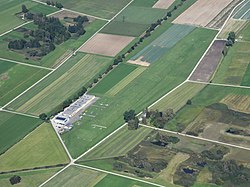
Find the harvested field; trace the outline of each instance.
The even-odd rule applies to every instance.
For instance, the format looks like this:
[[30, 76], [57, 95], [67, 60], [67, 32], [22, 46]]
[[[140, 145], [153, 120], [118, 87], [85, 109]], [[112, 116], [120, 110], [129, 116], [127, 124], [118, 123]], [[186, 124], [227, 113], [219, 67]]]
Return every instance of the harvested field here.
[[134, 37], [122, 36], [107, 34], [98, 33], [97, 35], [96, 35], [81, 48], [80, 51], [88, 53], [96, 54], [114, 57], [115, 56], [124, 48], [131, 42], [133, 41]]
[[187, 24], [200, 26], [204, 27], [208, 25], [220, 12], [230, 4], [233, 0], [219, 0], [221, 1], [216, 0], [212, 0], [208, 1], [204, 0], [199, 0], [188, 9], [173, 21], [173, 23], [182, 24]]
[[225, 27], [223, 28], [218, 37], [220, 39], [227, 39], [229, 32], [233, 31], [234, 32], [237, 34], [244, 28], [247, 23], [245, 20], [242, 20], [230, 19], [227, 23]]
[[238, 95], [230, 94], [228, 95], [219, 102], [221, 102], [227, 105], [232, 109], [238, 111], [246, 113], [249, 113], [250, 115], [250, 96], [242, 95]]
[[128, 75], [122, 80], [107, 92], [108, 95], [114, 96], [118, 93], [130, 83], [142, 73], [147, 69], [143, 67], [138, 67], [137, 69], [132, 72]]
[[170, 7], [173, 3], [175, 0], [158, 0], [153, 7], [153, 8], [166, 9]]
[[238, 19], [250, 19], [250, 3], [248, 0], [248, 2], [244, 4], [244, 7], [243, 5], [239, 11], [238, 9], [238, 11], [233, 17], [233, 18]]
[[194, 30], [195, 27], [191, 26], [183, 25], [174, 25], [171, 27], [166, 31], [162, 34], [149, 45], [147, 46], [141, 51], [131, 58], [132, 63], [136, 64], [140, 64], [141, 62], [152, 63], [156, 61], [161, 57], [175, 45], [182, 39]]
[[230, 4], [217, 15], [206, 27], [218, 29], [221, 28], [231, 13], [232, 11], [237, 5], [241, 0], [233, 0]]
[[216, 40], [210, 48], [194, 72], [190, 78], [190, 80], [207, 82], [210, 80], [216, 69], [222, 57], [222, 52], [224, 49], [226, 41], [220, 40]]

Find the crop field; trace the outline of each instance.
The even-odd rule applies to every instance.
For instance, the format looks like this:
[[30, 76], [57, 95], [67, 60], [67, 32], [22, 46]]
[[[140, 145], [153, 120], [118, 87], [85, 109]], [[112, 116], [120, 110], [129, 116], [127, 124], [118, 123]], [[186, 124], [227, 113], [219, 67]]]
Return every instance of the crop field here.
[[186, 36], [194, 30], [194, 27], [190, 26], [182, 25], [174, 25], [171, 27], [161, 35], [149, 45], [142, 50], [133, 57], [132, 56], [131, 61], [135, 61], [139, 59], [141, 61], [145, 61], [149, 63], [152, 63], [156, 61], [160, 58], [175, 45], [180, 41]]
[[239, 41], [245, 41], [249, 42], [250, 40], [250, 22], [247, 22], [247, 25], [243, 28], [245, 29], [242, 29], [240, 33], [239, 33], [237, 37]]
[[246, 42], [237, 42], [234, 46], [230, 48], [227, 54], [222, 61], [217, 71], [213, 80], [213, 82], [219, 83], [223, 83], [239, 85], [243, 84], [244, 85], [248, 85], [250, 84], [244, 81], [244, 77], [250, 75], [247, 71], [247, 67], [249, 66], [249, 60], [250, 56], [249, 52], [250, 44]]
[[91, 93], [96, 94], [104, 94], [108, 91], [119, 82], [123, 79], [129, 74], [134, 71], [137, 67], [135, 66], [123, 63], [118, 66], [117, 66], [115, 70], [114, 70], [110, 73], [99, 83], [91, 90]]
[[131, 150], [140, 142], [145, 139], [152, 130], [148, 128], [141, 127], [135, 131], [136, 130], [128, 130], [126, 125], [125, 127], [124, 127], [112, 136], [106, 140], [92, 151], [87, 154], [77, 161], [79, 161], [92, 160], [104, 158], [109, 158], [113, 157], [122, 156], [124, 155]]
[[159, 111], [163, 111], [170, 108], [174, 110], [176, 112], [182, 108], [184, 106], [185, 106], [188, 100], [191, 99], [203, 89], [206, 86], [202, 84], [190, 83], [188, 82], [186, 83], [165, 97], [160, 101], [151, 107], [151, 109], [158, 109]]
[[250, 64], [249, 62], [248, 67], [245, 73], [245, 74], [241, 83], [241, 85], [248, 86], [250, 86]]
[[[59, 0], [56, 2], [60, 2], [66, 8], [74, 10], [82, 13], [89, 14], [94, 16], [98, 16], [100, 17], [109, 19], [116, 15], [116, 14], [131, 1], [127, 0], [106, 0], [104, 4], [102, 0], [70, 0], [72, 1], [64, 0]], [[44, 2], [46, 2], [46, 0], [41, 0]]]
[[231, 0], [224, 0], [216, 1], [218, 0], [213, 0], [207, 1], [199, 0], [195, 3], [178, 17], [175, 19], [173, 23], [182, 24], [187, 24], [200, 26], [205, 27], [211, 21], [225, 8], [233, 1]]
[[250, 113], [250, 96], [244, 95], [236, 95], [230, 94], [228, 95], [224, 98], [223, 99], [221, 102], [225, 104], [231, 109], [242, 112], [246, 113]]
[[250, 19], [250, 9], [249, 11], [250, 7], [250, 3], [248, 0], [248, 2], [243, 5], [245, 6], [242, 6], [240, 10], [235, 14], [233, 18], [238, 19], [244, 19], [242, 20], [246, 19]]
[[41, 124], [41, 120], [34, 118], [18, 115], [1, 111], [0, 114], [0, 141], [1, 139], [0, 148], [0, 154], [4, 153], [7, 150], [23, 138], [30, 132], [34, 129]]
[[48, 14], [55, 12], [57, 9], [52, 7], [48, 7], [31, 1], [25, 0], [20, 0], [18, 1], [1, 1], [0, 14], [0, 21], [1, 23], [0, 34], [5, 32], [16, 27], [16, 26], [20, 25], [25, 22], [25, 21], [20, 18], [22, 17], [18, 17], [18, 13], [20, 13], [22, 9], [21, 10], [21, 5], [24, 4], [31, 12], [35, 12], [39, 13]]
[[13, 108], [18, 111], [38, 115], [45, 112], [45, 113], [50, 112], [57, 106], [63, 102], [63, 101], [71, 96], [83, 86], [87, 86], [90, 81], [96, 77], [99, 73], [104, 71], [104, 70], [111, 62], [111, 58], [104, 57], [91, 55], [88, 54], [86, 55], [79, 53], [78, 56], [72, 58], [71, 61], [79, 61], [64, 73], [45, 88], [35, 94], [32, 94], [32, 97], [28, 101], [20, 100], [20, 102], [15, 102], [11, 104], [8, 108]]
[[101, 55], [114, 57], [115, 56], [124, 48], [131, 42], [134, 40], [134, 37], [124, 36], [115, 35], [98, 33], [97, 35], [96, 35], [83, 46], [81, 46], [83, 47], [79, 50], [86, 53], [97, 54]]
[[135, 0], [129, 5], [133, 6], [146, 7], [151, 7], [159, 0], [146, 0], [148, 1], [140, 0]]
[[236, 35], [244, 28], [247, 23], [245, 20], [240, 20], [230, 19], [227, 23], [225, 27], [222, 30], [218, 37], [220, 39], [227, 39], [229, 33], [232, 31], [236, 33]]
[[49, 70], [41, 69], [22, 65], [4, 61], [0, 60], [0, 106], [3, 106], [25, 90], [36, 82], [48, 73], [50, 72]]
[[153, 8], [166, 9], [170, 7], [173, 3], [175, 0], [167, 0], [169, 1], [163, 0], [158, 0], [154, 6], [153, 7]]
[[9, 174], [1, 174], [0, 177], [0, 186], [8, 187], [12, 187], [14, 185], [11, 185], [9, 180], [13, 175], [17, 175], [21, 177], [21, 183], [18, 184], [19, 187], [28, 187], [26, 186], [32, 187], [36, 187], [43, 183], [46, 180], [57, 172], [58, 172], [60, 168], [54, 168], [52, 169], [40, 170], [24, 172], [17, 172]]
[[[85, 28], [86, 32], [85, 34], [77, 39], [70, 39], [65, 42], [61, 44], [56, 46], [56, 49], [45, 56], [40, 60], [36, 60], [28, 59], [25, 58], [25, 54], [23, 54], [20, 52], [16, 52], [8, 49], [8, 41], [10, 40], [23, 38], [23, 33], [19, 31], [16, 30], [9, 33], [1, 37], [0, 38], [0, 57], [4, 58], [32, 64], [45, 66], [46, 67], [55, 67], [61, 63], [66, 58], [71, 54], [72, 54], [72, 50], [76, 50], [79, 47], [86, 41], [97, 31], [103, 26], [106, 22], [102, 20], [95, 20]], [[35, 27], [37, 27], [32, 23], [29, 24], [24, 26], [24, 28]]]
[[205, 55], [202, 59], [197, 67], [193, 73], [190, 78], [190, 80], [206, 82], [209, 82], [211, 78], [216, 70], [223, 56], [223, 54], [222, 53], [225, 47], [226, 43], [226, 41], [222, 40], [215, 40], [214, 42]]
[[107, 92], [107, 95], [114, 96], [124, 89], [125, 87], [141, 74], [147, 69], [143, 67], [138, 67], [138, 68], [125, 77], [125, 78], [118, 83], [112, 88]]
[[[137, 113], [152, 103], [186, 79], [216, 34], [216, 31], [199, 28], [197, 28], [182, 40], [174, 46], [171, 50], [155, 63], [154, 63], [141, 74], [126, 86], [126, 89], [124, 89], [113, 97], [108, 97], [108, 96], [100, 98], [95, 104], [97, 106], [91, 106], [86, 112], [86, 114], [80, 122], [82, 125], [76, 126], [68, 133], [63, 134], [63, 139], [69, 150], [72, 153], [73, 157], [77, 157], [86, 150], [111, 132], [123, 123], [122, 114], [129, 109], [135, 109]], [[98, 128], [93, 129], [91, 125], [105, 126], [101, 130]], [[179, 72], [172, 71], [177, 68]], [[86, 116], [88, 115], [92, 115], [96, 117]], [[179, 55], [181, 53], [184, 55]]]
[[44, 123], [41, 125], [22, 140], [12, 147], [6, 152], [0, 156], [0, 165], [1, 171], [7, 171], [23, 169], [32, 168], [40, 166], [47, 166], [68, 163], [69, 159], [55, 132], [53, 128], [50, 124]]

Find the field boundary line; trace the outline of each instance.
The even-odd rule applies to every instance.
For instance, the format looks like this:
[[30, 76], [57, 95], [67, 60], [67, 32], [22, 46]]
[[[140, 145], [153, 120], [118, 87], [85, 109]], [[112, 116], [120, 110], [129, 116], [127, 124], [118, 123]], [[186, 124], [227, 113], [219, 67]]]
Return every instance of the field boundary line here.
[[225, 27], [227, 23], [230, 19], [235, 9], [243, 3], [245, 1], [242, 1], [242, 2], [238, 4], [238, 5], [233, 8], [233, 9], [224, 23], [221, 28], [220, 28], [218, 33], [217, 33], [212, 41], [206, 50], [203, 54], [202, 56], [192, 71], [188, 77], [187, 80], [190, 80], [191, 77], [201, 63], [203, 59], [213, 44], [217, 39], [219, 35], [222, 31], [224, 27]]
[[143, 180], [132, 177], [131, 177], [124, 175], [108, 171], [100, 169], [97, 168], [84, 165], [77, 164], [73, 164], [71, 165], [82, 167], [87, 169], [94, 170], [99, 172], [106, 173], [108, 174], [117, 176], [125, 178], [132, 180], [133, 180], [144, 183], [149, 184], [155, 186], [161, 187], [165, 187], [165, 186], [158, 184]]
[[169, 133], [182, 136], [191, 138], [195, 139], [209, 142], [219, 144], [226, 146], [232, 147], [235, 148], [243, 149], [249, 151], [250, 151], [250, 148], [242, 146], [226, 143], [215, 140], [199, 137], [186, 134], [174, 131], [166, 130], [167, 129], [162, 129], [150, 126], [149, 125], [139, 124], [139, 125], [144, 127], [153, 129], [155, 130]]
[[[26, 22], [15, 27], [1, 34], [0, 33], [0, 37], [1, 37], [19, 28], [23, 26], [33, 22], [33, 20], [29, 21], [26, 21]], [[57, 11], [56, 11], [52, 13], [47, 15], [48, 16], [50, 16], [57, 13], [62, 11], [63, 10], [59, 10]]]
[[[244, 2], [246, 4], [242, 4], [244, 5], [230, 17], [233, 19], [236, 19], [232, 17], [234, 17], [247, 3], [248, 5], [248, 0], [243, 0], [242, 3]], [[241, 19], [237, 19], [235, 20], [239, 20]]]
[[[96, 16], [91, 15], [89, 14], [83, 13], [73, 10], [67, 8], [63, 8], [60, 10], [64, 11], [62, 10], [68, 11], [79, 14], [84, 15], [95, 18], [100, 20], [109, 21], [108, 19], [103, 18]], [[53, 7], [44, 2], [42, 2], [38, 0], [31, 0], [34, 2], [42, 4], [47, 6], [51, 7]]]
[[37, 68], [44, 69], [51, 71], [54, 69], [52, 68], [50, 68], [42, 66], [35, 65], [22, 62], [17, 61], [4, 58], [1, 58], [0, 56], [0, 60], [9, 62], [18, 64], [26, 66], [33, 67]]
[[219, 86], [226, 87], [243, 88], [241, 89], [250, 89], [250, 86], [246, 86], [236, 85], [227, 84], [215, 83], [204, 82], [198, 81], [188, 80], [187, 82], [195, 83], [209, 85]]
[[32, 115], [18, 112], [16, 111], [7, 110], [2, 108], [0, 108], [0, 111], [11, 113], [20, 115], [34, 118], [39, 119], [39, 117], [37, 116]]

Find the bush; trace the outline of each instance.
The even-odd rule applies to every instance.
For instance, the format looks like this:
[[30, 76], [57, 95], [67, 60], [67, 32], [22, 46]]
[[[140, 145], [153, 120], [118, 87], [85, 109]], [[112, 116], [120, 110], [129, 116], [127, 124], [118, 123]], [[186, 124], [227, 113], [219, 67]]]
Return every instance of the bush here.
[[12, 185], [17, 184], [21, 182], [21, 177], [16, 175], [15, 175], [13, 176], [9, 179], [9, 180], [11, 184]]

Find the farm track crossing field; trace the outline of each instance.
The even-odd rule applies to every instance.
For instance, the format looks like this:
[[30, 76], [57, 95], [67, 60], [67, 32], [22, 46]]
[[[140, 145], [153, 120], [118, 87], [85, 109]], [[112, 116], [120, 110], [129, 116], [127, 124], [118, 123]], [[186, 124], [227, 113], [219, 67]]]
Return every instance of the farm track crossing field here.
[[96, 54], [101, 55], [114, 57], [124, 48], [131, 42], [133, 41], [134, 37], [124, 36], [115, 35], [98, 33], [81, 48], [80, 51], [87, 53]]
[[237, 34], [242, 30], [247, 23], [246, 21], [242, 20], [240, 20], [230, 19], [227, 23], [225, 27], [223, 28], [218, 37], [220, 39], [227, 39], [228, 35], [231, 31], [235, 32]]
[[47, 14], [49, 14], [54, 12], [58, 9], [52, 7], [48, 7], [44, 5], [39, 4], [31, 1], [25, 0], [21, 0], [17, 1], [1, 1], [0, 14], [0, 24], [1, 22], [0, 34], [1, 34], [9, 30], [14, 28], [19, 25], [20, 25], [25, 22], [22, 18], [17, 16], [16, 14], [20, 13], [22, 9], [21, 8], [22, 4], [26, 5], [27, 8], [32, 12]]
[[[8, 41], [10, 40], [19, 39], [23, 39], [23, 33], [15, 30], [1, 37], [0, 38], [0, 57], [4, 58], [32, 64], [39, 65], [47, 67], [55, 67], [62, 63], [62, 61], [70, 55], [75, 50], [79, 47], [86, 41], [97, 31], [103, 26], [106, 22], [102, 20], [95, 20], [92, 22], [85, 28], [86, 32], [85, 34], [77, 39], [70, 39], [65, 42], [61, 44], [56, 46], [56, 49], [45, 56], [40, 60], [38, 60], [26, 59], [24, 54], [10, 50], [8, 48]], [[32, 23], [26, 25], [22, 28], [32, 28], [33, 30], [37, 26]]]
[[154, 6], [152, 7], [155, 8], [166, 9], [170, 7], [171, 5], [171, 3], [172, 5], [175, 0], [166, 0], [168, 1], [164, 0], [158, 0]]
[[66, 99], [74, 94], [82, 87], [88, 85], [88, 83], [108, 66], [111, 62], [111, 58], [104, 57], [91, 55], [84, 55], [80, 53], [67, 62], [69, 63], [72, 61], [79, 61], [69, 69], [63, 74], [57, 77], [57, 79], [53, 79], [53, 82], [43, 89], [37, 92], [35, 87], [35, 90], [30, 92], [31, 94], [28, 100], [24, 94], [24, 100], [21, 98], [8, 106], [8, 108], [12, 108], [18, 111], [38, 115], [45, 112], [45, 113], [50, 112], [57, 106], [63, 102]]
[[117, 94], [123, 89], [131, 82], [137, 77], [141, 74], [147, 69], [143, 67], [138, 67], [138, 68], [125, 77], [125, 78], [118, 83], [112, 88], [107, 92], [107, 95], [115, 96]]
[[78, 160], [79, 162], [87, 160], [92, 160], [104, 158], [116, 157], [125, 155], [128, 152], [133, 149], [136, 145], [147, 137], [147, 136], [152, 130], [147, 128], [141, 127], [139, 129], [135, 130], [129, 130], [128, 131], [127, 126], [125, 126], [115, 134], [106, 140], [92, 151], [90, 152], [86, 155]]
[[[109, 19], [116, 15], [118, 12], [130, 2], [130, 0], [106, 0], [104, 4], [103, 1], [104, 0], [69, 0], [71, 1], [65, 0], [59, 0], [56, 2], [60, 2], [66, 8], [74, 10], [79, 12], [84, 13]], [[46, 2], [46, 0], [41, 0], [44, 2]]]
[[159, 102], [152, 106], [152, 109], [158, 109], [159, 111], [163, 111], [170, 108], [174, 110], [176, 112], [184, 106], [186, 106], [185, 105], [189, 99], [191, 99], [202, 90], [205, 86], [206, 85], [191, 83], [187, 82], [176, 90], [168, 95]]
[[0, 157], [0, 171], [8, 171], [24, 169], [37, 167], [42, 166], [47, 166], [61, 164], [65, 164], [69, 161], [68, 157], [55, 132], [54, 131], [53, 127], [49, 124], [44, 123], [32, 132], [26, 137], [15, 145], [2, 155]]
[[219, 0], [221, 1], [215, 0], [206, 1], [202, 0], [199, 0], [195, 3], [178, 17], [178, 18], [175, 19], [173, 23], [182, 24], [187, 24], [200, 26], [204, 27], [208, 24], [225, 8], [233, 1], [231, 0]]
[[246, 42], [237, 42], [234, 46], [230, 48], [227, 54], [222, 61], [217, 71], [213, 80], [213, 82], [219, 83], [232, 84], [238, 85], [245, 84], [244, 80], [244, 76], [248, 74], [247, 71], [247, 67], [249, 66], [250, 52], [250, 43]]
[[5, 112], [1, 111], [0, 114], [0, 143], [0, 154], [4, 153], [7, 150], [23, 138], [31, 131], [41, 124], [41, 120], [34, 118], [19, 115]]
[[235, 14], [233, 18], [238, 19], [244, 19], [242, 20], [250, 19], [250, 3], [248, 0], [248, 2], [243, 5], [245, 6], [242, 6], [240, 10]]
[[118, 66], [117, 66], [115, 70], [114, 70], [110, 73], [99, 83], [91, 90], [91, 93], [96, 94], [104, 94], [119, 82], [124, 78], [130, 73], [134, 71], [137, 67], [135, 66], [123, 63]]
[[145, 61], [149, 63], [152, 63], [156, 61], [160, 58], [175, 45], [196, 28], [192, 26], [180, 25], [174, 25], [167, 30], [150, 44], [141, 51], [131, 58], [131, 61], [137, 61], [135, 60], [139, 59], [144, 62]]
[[14, 98], [25, 90], [44, 76], [51, 71], [48, 70], [32, 67], [26, 66], [10, 62], [2, 61], [0, 59], [0, 106], [3, 106]]
[[57, 172], [62, 168], [54, 168], [52, 169], [40, 170], [25, 172], [19, 172], [8, 174], [1, 174], [0, 177], [0, 186], [7, 187], [11, 187], [14, 185], [11, 185], [9, 180], [13, 175], [17, 175], [21, 177], [21, 183], [18, 184], [19, 187], [28, 187], [26, 186], [32, 187], [36, 187], [43, 183], [46, 180]]
[[[109, 134], [124, 122], [122, 116], [125, 111], [132, 108], [138, 112], [151, 104], [186, 79], [213, 39], [217, 32], [213, 30], [209, 30], [200, 28], [197, 28], [182, 40], [176, 44], [173, 48], [160, 59], [147, 68], [141, 75], [136, 78], [126, 86], [126, 89], [124, 89], [113, 97], [105, 96], [99, 99], [95, 104], [97, 106], [91, 106], [86, 112], [86, 114], [79, 123], [81, 125], [75, 125], [73, 129], [68, 133], [63, 134], [62, 137], [71, 154], [75, 158]], [[104, 128], [100, 129], [90, 127], [93, 125], [103, 126]], [[88, 115], [92, 115], [96, 117], [86, 116]]]
[[198, 81], [207, 82], [210, 80], [218, 66], [220, 62], [223, 55], [222, 53], [225, 47], [226, 43], [226, 41], [222, 40], [215, 40], [212, 45], [207, 52], [195, 70], [192, 75], [191, 74], [190, 80]]

